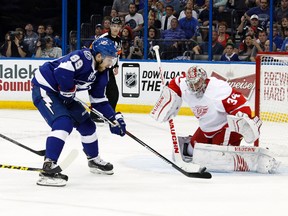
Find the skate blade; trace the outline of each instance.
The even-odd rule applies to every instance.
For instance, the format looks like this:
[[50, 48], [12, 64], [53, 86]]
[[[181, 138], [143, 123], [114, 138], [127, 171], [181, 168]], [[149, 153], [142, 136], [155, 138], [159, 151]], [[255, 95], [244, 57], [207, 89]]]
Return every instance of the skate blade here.
[[113, 170], [108, 171], [104, 171], [100, 169], [94, 168], [90, 168], [90, 172], [94, 174], [100, 174], [109, 175], [113, 175], [114, 174]]
[[42, 186], [58, 187], [62, 187], [66, 186], [67, 182], [66, 180], [62, 179], [57, 179], [47, 178], [46, 177], [39, 179], [36, 183], [37, 185]]

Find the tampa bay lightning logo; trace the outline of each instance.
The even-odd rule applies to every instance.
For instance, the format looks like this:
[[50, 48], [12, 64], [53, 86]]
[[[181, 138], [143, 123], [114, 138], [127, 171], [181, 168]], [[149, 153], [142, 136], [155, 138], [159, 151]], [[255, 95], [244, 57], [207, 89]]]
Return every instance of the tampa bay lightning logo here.
[[125, 76], [125, 85], [129, 88], [131, 88], [137, 85], [137, 77], [136, 73], [126, 73]]
[[91, 52], [87, 51], [85, 51], [83, 52], [85, 57], [87, 58], [85, 59], [91, 60], [92, 58], [92, 56]]

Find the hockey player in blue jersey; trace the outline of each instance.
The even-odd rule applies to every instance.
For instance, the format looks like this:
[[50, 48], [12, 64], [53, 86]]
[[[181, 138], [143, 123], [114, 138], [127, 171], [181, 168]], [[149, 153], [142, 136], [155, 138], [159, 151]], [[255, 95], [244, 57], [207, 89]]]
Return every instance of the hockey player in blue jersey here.
[[[46, 140], [46, 151], [45, 160], [43, 166], [44, 171], [55, 167], [64, 145], [66, 139], [75, 127], [80, 134], [84, 152], [87, 156], [88, 164], [92, 173], [102, 173], [110, 175], [113, 174], [113, 165], [101, 159], [99, 155], [98, 146], [98, 141], [95, 123], [91, 120], [90, 116], [84, 107], [78, 102], [74, 98], [77, 91], [87, 90], [92, 107], [99, 111], [107, 118], [116, 123], [115, 126], [110, 126], [111, 133], [124, 136], [126, 132], [126, 125], [121, 113], [115, 113], [104, 93], [109, 77], [109, 67], [111, 67], [117, 55], [117, 51], [112, 41], [107, 38], [101, 38], [93, 42], [92, 49], [87, 49], [77, 50], [67, 55], [53, 61], [46, 62], [36, 70], [32, 82], [33, 87], [32, 92], [32, 98], [34, 104], [51, 128], [51, 131]], [[65, 186], [69, 177], [61, 173], [51, 174], [43, 172], [37, 182], [38, 185], [51, 186]]]

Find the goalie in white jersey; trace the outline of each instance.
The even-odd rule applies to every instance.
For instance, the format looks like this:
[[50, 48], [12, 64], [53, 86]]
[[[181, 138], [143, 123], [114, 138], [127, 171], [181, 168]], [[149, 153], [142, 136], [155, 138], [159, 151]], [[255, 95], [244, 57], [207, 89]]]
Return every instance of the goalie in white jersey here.
[[[260, 134], [259, 130], [263, 122], [257, 116], [252, 119], [250, 106], [244, 96], [233, 88], [226, 82], [213, 77], [208, 78], [205, 70], [197, 65], [189, 68], [186, 73], [171, 80], [168, 86], [164, 87], [161, 95], [154, 108], [151, 112], [151, 116], [158, 121], [165, 122], [176, 116], [181, 106], [183, 100], [188, 104], [199, 122], [199, 127], [192, 136], [186, 137], [178, 137], [179, 146], [181, 150], [182, 158], [185, 162], [190, 162], [193, 155], [193, 162], [207, 167], [208, 169], [224, 171], [245, 171], [274, 172], [278, 165], [274, 163], [275, 159], [270, 157], [264, 165], [259, 166], [260, 157], [266, 149], [261, 149], [254, 147], [250, 147], [250, 151], [256, 154], [250, 155], [242, 160], [242, 153], [249, 154], [241, 148], [234, 146], [239, 146], [243, 138], [248, 143], [253, 143], [258, 139]], [[221, 157], [221, 153], [225, 158]]]

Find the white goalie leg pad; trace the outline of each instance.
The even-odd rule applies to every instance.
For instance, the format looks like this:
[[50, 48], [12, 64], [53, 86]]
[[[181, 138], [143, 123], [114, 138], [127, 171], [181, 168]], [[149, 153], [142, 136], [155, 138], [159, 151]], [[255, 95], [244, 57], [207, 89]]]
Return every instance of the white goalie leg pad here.
[[260, 128], [262, 124], [262, 122], [257, 116], [252, 119], [250, 119], [248, 115], [241, 112], [239, 112], [235, 115], [237, 116], [232, 115], [228, 115], [227, 118], [228, 123], [229, 127], [229, 130], [232, 131], [236, 132], [242, 135], [244, 139], [247, 143], [252, 143], [256, 141], [259, 138], [260, 134]]
[[196, 143], [194, 148], [193, 159], [193, 163], [196, 163], [206, 167], [209, 171], [222, 172], [228, 172], [239, 171], [248, 172], [271, 173], [276, 173], [280, 163], [274, 158], [272, 153], [268, 150], [260, 147], [240, 146], [235, 147], [233, 146], [222, 146], [207, 144], [200, 143]]
[[150, 113], [150, 116], [156, 120], [157, 121], [161, 122], [165, 122], [176, 116], [179, 111], [180, 108], [182, 103], [182, 99], [172, 90], [169, 87], [165, 86], [164, 86], [161, 94], [160, 97], [156, 103], [154, 107]]

